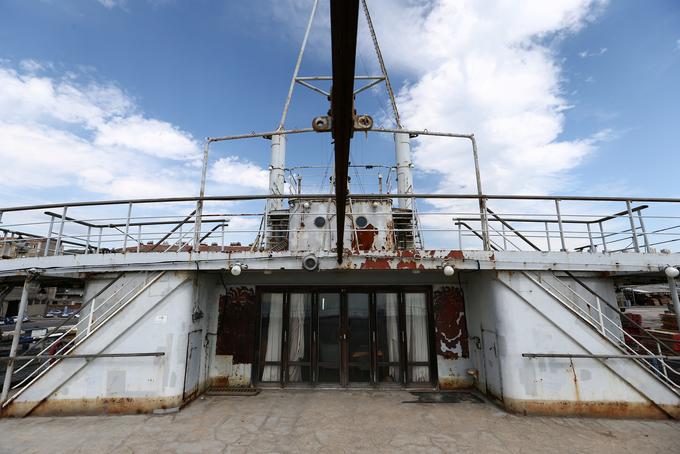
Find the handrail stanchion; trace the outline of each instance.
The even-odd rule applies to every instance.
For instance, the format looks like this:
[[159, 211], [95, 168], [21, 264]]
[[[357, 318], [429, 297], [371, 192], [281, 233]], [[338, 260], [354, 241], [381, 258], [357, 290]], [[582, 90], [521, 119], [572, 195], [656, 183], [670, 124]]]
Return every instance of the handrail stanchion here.
[[603, 251], [603, 252], [607, 252], [607, 247], [606, 240], [603, 228], [603, 224], [604, 223], [600, 222], [598, 223], [601, 236]]
[[586, 223], [587, 230], [589, 241], [590, 246], [589, 248], [589, 252], [591, 253], [595, 252], [595, 248], [592, 235], [591, 228], [589, 223]]
[[224, 252], [225, 250], [225, 225], [226, 224], [222, 223], [221, 228], [221, 252]]
[[627, 211], [631, 229], [632, 240], [635, 252], [640, 252], [640, 250], [637, 235], [637, 229], [635, 225], [630, 201], [626, 200]]
[[565, 251], [567, 250], [566, 245], [563, 227], [562, 219], [560, 209], [560, 201], [559, 199], [555, 199], [555, 204], [558, 224], [561, 243], [562, 249], [560, 250]]
[[547, 247], [547, 251], [551, 251], [551, 239], [549, 227], [549, 223], [546, 221], [545, 223], [544, 221], [546, 237]]
[[103, 231], [103, 227], [100, 227], [99, 230], [97, 246], [96, 250], [98, 254], [99, 253], [100, 253], [102, 238]]
[[129, 231], [130, 221], [132, 210], [132, 202], [129, 202], [125, 228], [124, 232], [123, 249], [123, 253], [127, 253], [127, 244]]
[[91, 226], [88, 226], [87, 230], [86, 243], [85, 250], [84, 254], [86, 255], [89, 254], [90, 247], [91, 233]]
[[66, 216], [68, 208], [68, 206], [64, 206], [62, 212], [59, 230], [57, 240], [55, 247], [55, 254], [53, 255], [58, 255], [61, 247], [63, 233], [65, 221], [66, 221]]
[[137, 253], [141, 252], [142, 236], [142, 227], [141, 222], [138, 228], [137, 247]]
[[645, 251], [650, 254], [651, 250], [650, 248], [650, 244], [644, 223], [642, 214], [642, 210], [638, 210], [637, 213], [639, 221], [640, 226], [645, 244]]
[[48, 256], [49, 254], [50, 242], [51, 244], [53, 230], [54, 222], [54, 218], [52, 215], [50, 218], [50, 222], [46, 239], [45, 244], [44, 256]]

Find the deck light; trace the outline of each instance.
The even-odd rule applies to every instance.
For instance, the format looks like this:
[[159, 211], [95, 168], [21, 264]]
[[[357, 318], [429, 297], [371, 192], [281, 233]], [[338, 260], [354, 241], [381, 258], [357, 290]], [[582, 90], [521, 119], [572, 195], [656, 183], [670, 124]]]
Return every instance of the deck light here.
[[443, 267], [443, 272], [445, 276], [450, 277], [454, 275], [455, 271], [454, 267], [450, 265], [447, 265]]
[[234, 264], [230, 269], [231, 274], [234, 276], [239, 276], [242, 272], [242, 266], [239, 264]]
[[667, 277], [671, 278], [675, 278], [679, 276], [677, 275], [680, 275], [680, 270], [677, 269], [677, 268], [669, 266], [670, 267], [666, 267], [664, 271]]

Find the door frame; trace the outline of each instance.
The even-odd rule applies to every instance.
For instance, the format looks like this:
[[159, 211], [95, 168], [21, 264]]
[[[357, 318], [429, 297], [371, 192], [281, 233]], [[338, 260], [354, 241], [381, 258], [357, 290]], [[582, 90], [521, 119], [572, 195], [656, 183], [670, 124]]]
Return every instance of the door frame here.
[[[257, 309], [257, 317], [255, 333], [255, 351], [251, 377], [252, 384], [263, 385], [271, 385], [278, 382], [260, 382], [261, 330], [261, 318], [262, 294], [271, 293], [283, 293], [282, 334], [280, 361], [280, 370], [278, 383], [280, 387], [332, 387], [347, 388], [353, 386], [349, 380], [348, 353], [347, 339], [339, 340], [340, 352], [340, 371], [339, 382], [334, 386], [327, 383], [319, 384], [318, 377], [318, 296], [321, 293], [338, 293], [340, 297], [340, 325], [337, 333], [347, 334], [347, 293], [368, 293], [369, 300], [370, 381], [365, 384], [373, 388], [382, 386], [377, 379], [376, 305], [376, 293], [398, 293], [400, 345], [399, 351], [400, 377], [398, 385], [404, 388], [413, 387], [438, 387], [438, 374], [435, 345], [435, 332], [432, 287], [419, 285], [409, 286], [392, 286], [356, 285], [345, 286], [325, 285], [283, 286], [279, 285], [258, 285], [255, 290]], [[302, 383], [288, 383], [288, 353], [289, 297], [291, 293], [311, 293], [310, 372], [310, 380]], [[405, 293], [424, 293], [426, 297], [427, 321], [427, 333], [429, 383], [413, 383], [410, 379], [406, 348]]]

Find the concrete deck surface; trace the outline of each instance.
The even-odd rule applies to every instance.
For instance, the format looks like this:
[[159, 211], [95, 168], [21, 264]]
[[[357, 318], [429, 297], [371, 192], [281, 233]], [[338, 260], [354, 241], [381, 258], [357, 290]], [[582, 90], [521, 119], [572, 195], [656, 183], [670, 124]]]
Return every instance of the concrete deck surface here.
[[197, 400], [178, 413], [160, 416], [154, 415], [0, 419], [0, 453], [108, 453], [327, 452], [393, 452], [532, 453], [680, 453], [680, 423], [669, 421], [645, 421], [568, 418], [526, 417], [508, 414], [487, 403], [401, 403], [417, 399], [405, 391], [283, 391], [267, 390], [255, 397], [208, 397]]

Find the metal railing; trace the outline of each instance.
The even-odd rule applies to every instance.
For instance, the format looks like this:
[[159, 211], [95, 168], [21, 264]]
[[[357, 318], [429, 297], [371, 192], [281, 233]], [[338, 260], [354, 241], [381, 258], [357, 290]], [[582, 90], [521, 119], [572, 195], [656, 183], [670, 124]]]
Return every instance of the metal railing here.
[[[351, 194], [355, 216], [362, 215], [376, 219], [390, 217], [397, 211], [360, 213], [355, 207], [363, 201], [394, 201], [400, 198], [411, 198], [420, 202], [412, 227], [401, 229], [386, 226], [374, 228], [378, 235], [410, 234], [417, 238], [415, 248], [422, 242], [434, 249], [455, 249], [492, 250], [492, 243], [506, 250], [566, 250], [586, 252], [656, 252], [656, 247], [676, 250], [680, 240], [680, 199], [662, 198], [553, 196], [425, 194]], [[332, 194], [293, 194], [288, 196], [272, 195], [217, 196], [113, 200], [0, 208], [0, 249], [4, 258], [83, 254], [210, 251], [219, 252], [266, 249], [272, 215], [266, 220], [259, 204], [268, 199], [281, 199], [297, 203], [308, 200], [327, 201], [334, 199]], [[303, 214], [289, 211], [281, 214], [283, 220], [276, 233], [288, 236], [293, 229], [288, 228], [292, 218]], [[307, 211], [304, 215], [325, 216], [329, 222], [335, 213], [322, 210], [318, 213]], [[349, 221], [346, 233], [350, 239], [361, 229]], [[330, 235], [334, 232], [328, 223], [323, 227], [313, 229], [315, 233]], [[476, 210], [480, 203], [488, 208], [483, 218]], [[202, 202], [201, 216], [191, 206], [198, 201]]]

